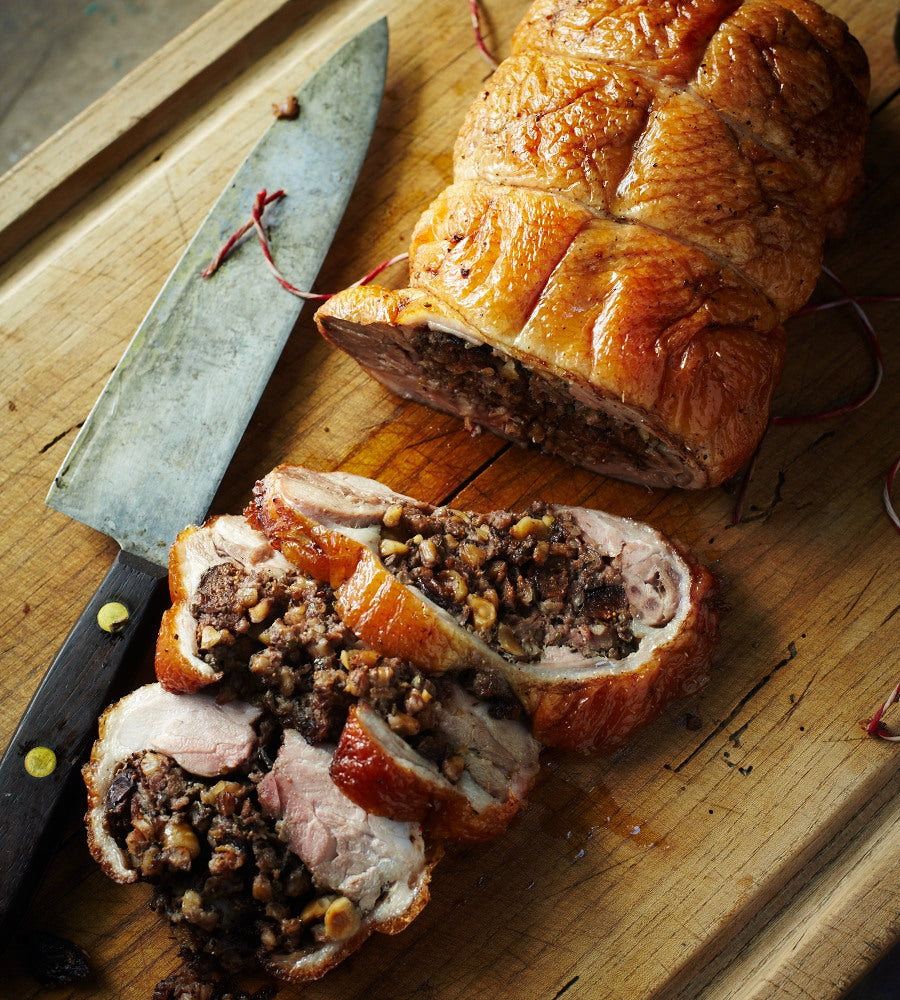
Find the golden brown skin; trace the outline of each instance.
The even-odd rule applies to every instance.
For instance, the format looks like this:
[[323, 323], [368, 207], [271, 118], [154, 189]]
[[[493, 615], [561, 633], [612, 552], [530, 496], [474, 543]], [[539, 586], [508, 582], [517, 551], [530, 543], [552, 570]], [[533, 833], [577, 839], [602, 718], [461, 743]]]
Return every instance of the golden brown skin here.
[[[673, 577], [678, 609], [660, 628], [649, 628], [636, 653], [616, 663], [581, 655], [544, 657], [536, 662], [508, 660], [390, 572], [371, 546], [378, 546], [378, 530], [367, 542], [347, 534], [341, 518], [330, 519], [333, 508], [347, 500], [346, 480], [336, 485], [333, 506], [328, 504], [327, 489], [331, 476], [300, 467], [282, 464], [257, 483], [247, 517], [285, 557], [319, 579], [332, 581], [341, 618], [367, 645], [384, 655], [405, 658], [432, 676], [464, 669], [479, 669], [502, 674], [521, 701], [536, 739], [549, 746], [580, 752], [608, 751], [620, 746], [657, 715], [670, 700], [697, 692], [706, 682], [719, 635], [718, 622], [722, 609], [716, 578], [689, 553], [644, 524], [576, 508], [559, 508], [579, 517], [586, 535], [613, 551], [625, 551], [625, 540], [635, 554], [659, 553], [655, 568], [666, 568]], [[374, 503], [368, 510], [367, 523], [380, 529], [381, 519]], [[366, 745], [373, 759], [372, 743], [355, 734], [354, 750]], [[323, 504], [318, 517], [307, 497], [313, 493]], [[367, 480], [357, 479], [361, 494], [369, 495]], [[381, 494], [385, 511], [393, 501], [389, 493]]]
[[[475, 843], [488, 841], [502, 834], [525, 804], [525, 796], [532, 787], [537, 770], [537, 744], [531, 756], [524, 755], [516, 782], [506, 789], [494, 789], [491, 796], [479, 789], [480, 797], [490, 801], [473, 803], [464, 786], [449, 781], [408, 746], [398, 753], [385, 725], [364, 702], [351, 708], [333, 759], [331, 775], [344, 794], [369, 813], [403, 821], [421, 823], [426, 837], [439, 842]], [[521, 743], [527, 738], [523, 729], [517, 740]]]
[[[389, 388], [597, 470], [650, 485], [700, 487], [722, 483], [748, 461], [765, 430], [772, 392], [782, 372], [785, 346], [782, 323], [809, 298], [820, 271], [825, 239], [841, 230], [849, 202], [859, 186], [867, 120], [868, 71], [864, 52], [840, 20], [805, 0], [536, 0], [513, 36], [510, 54], [469, 109], [454, 147], [454, 181], [424, 212], [410, 240], [410, 289], [350, 288], [327, 301], [316, 314], [321, 333], [356, 358]], [[507, 419], [481, 384], [441, 389], [416, 335], [427, 329], [446, 331], [468, 344], [485, 344], [535, 379], [550, 378], [584, 407], [569, 418], [548, 411], [546, 425], [602, 412], [606, 428], [586, 445], [583, 437], [545, 434], [539, 420]], [[535, 404], [529, 384], [519, 405], [530, 419]], [[637, 432], [609, 435], [608, 424]]]
[[696, 693], [706, 682], [707, 676], [698, 672], [698, 665], [710, 664], [719, 639], [718, 622], [722, 609], [717, 582], [711, 573], [683, 552], [691, 571], [688, 612], [680, 629], [637, 669], [623, 674], [599, 674], [582, 680], [572, 679], [534, 686], [535, 705], [532, 709], [532, 730], [536, 738], [545, 744], [583, 752], [611, 751], [625, 744], [633, 734], [659, 715], [665, 705], [674, 699]]

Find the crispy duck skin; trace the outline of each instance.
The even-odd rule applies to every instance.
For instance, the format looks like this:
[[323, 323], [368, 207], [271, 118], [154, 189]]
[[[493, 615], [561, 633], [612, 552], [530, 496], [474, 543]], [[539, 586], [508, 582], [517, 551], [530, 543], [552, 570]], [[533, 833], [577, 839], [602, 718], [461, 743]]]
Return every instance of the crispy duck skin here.
[[517, 720], [492, 719], [486, 706], [455, 686], [453, 692], [445, 692], [436, 731], [458, 749], [456, 760], [460, 773], [452, 782], [437, 766], [404, 741], [363, 701], [351, 708], [331, 766], [331, 777], [343, 793], [371, 814], [422, 823], [426, 835], [438, 842], [476, 843], [492, 839], [503, 833], [524, 804], [538, 771], [538, 745]]
[[169, 587], [172, 604], [163, 614], [155, 652], [155, 670], [158, 681], [168, 690], [179, 693], [196, 691], [220, 679], [221, 674], [202, 659], [193, 612], [193, 607], [203, 575], [213, 566], [234, 563], [274, 577], [282, 576], [291, 570], [291, 565], [238, 515], [221, 515], [210, 519], [203, 528], [191, 524], [180, 532], [170, 551], [169, 564]]
[[426, 208], [411, 237], [408, 288], [352, 287], [329, 299], [315, 314], [321, 334], [354, 357], [390, 390], [452, 413], [521, 443], [532, 444], [603, 473], [653, 486], [709, 487], [725, 481], [750, 458], [763, 433], [786, 350], [783, 321], [807, 301], [819, 274], [825, 239], [841, 230], [860, 178], [867, 117], [868, 70], [865, 54], [841, 21], [807, 0], [536, 0], [513, 36], [510, 54], [472, 104], [455, 144], [453, 182]]
[[[392, 512], [410, 502], [408, 497], [390, 492], [381, 484], [347, 474], [325, 474], [287, 464], [274, 470], [257, 485], [247, 516], [290, 561], [303, 560], [302, 570], [325, 574], [335, 588], [338, 601], [365, 598], [365, 610], [348, 623], [362, 640], [384, 655], [399, 655], [398, 648], [424, 671], [439, 673], [477, 669], [501, 678], [513, 690], [530, 718], [533, 735], [544, 744], [581, 752], [616, 748], [656, 716], [670, 699], [695, 692], [706, 680], [718, 636], [719, 599], [715, 577], [691, 557], [647, 525], [585, 509], [550, 506], [550, 518], [568, 518], [591, 552], [604, 555], [619, 568], [618, 588], [627, 600], [634, 645], [615, 656], [549, 639], [532, 659], [517, 655], [501, 620], [492, 633], [476, 627], [475, 619], [462, 623], [417, 587], [402, 581], [381, 556]], [[582, 623], [578, 635], [604, 624], [599, 617]], [[442, 510], [412, 501], [412, 509], [428, 513]], [[414, 636], [423, 634], [425, 641], [417, 648]]]

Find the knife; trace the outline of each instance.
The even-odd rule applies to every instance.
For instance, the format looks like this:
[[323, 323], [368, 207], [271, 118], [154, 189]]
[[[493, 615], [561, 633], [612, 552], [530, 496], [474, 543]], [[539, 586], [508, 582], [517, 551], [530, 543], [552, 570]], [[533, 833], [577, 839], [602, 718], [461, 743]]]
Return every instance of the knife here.
[[200, 275], [227, 238], [248, 216], [258, 191], [282, 189], [286, 196], [265, 212], [277, 264], [301, 287], [310, 289], [334, 237], [366, 155], [384, 90], [388, 47], [387, 21], [382, 17], [336, 51], [298, 93], [299, 117], [274, 121], [223, 192], [148, 312], [80, 431], [49, 490], [48, 505], [114, 538], [120, 549], [112, 566], [51, 664], [0, 761], [0, 930], [7, 931], [14, 913], [32, 891], [57, 840], [62, 798], [85, 760], [100, 712], [106, 707], [139, 637], [154, 623], [153, 610], [163, 596], [169, 549], [180, 529], [203, 520], [302, 307], [303, 300], [277, 287], [253, 239], [237, 248], [211, 279]]

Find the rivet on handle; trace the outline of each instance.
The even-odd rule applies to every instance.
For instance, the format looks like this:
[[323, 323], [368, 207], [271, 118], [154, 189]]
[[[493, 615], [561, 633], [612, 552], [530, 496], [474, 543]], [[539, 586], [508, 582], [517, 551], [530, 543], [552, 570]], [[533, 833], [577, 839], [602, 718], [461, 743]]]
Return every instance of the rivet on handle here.
[[56, 755], [52, 749], [44, 746], [34, 746], [25, 754], [24, 765], [27, 772], [34, 777], [41, 778], [49, 776], [56, 768], [57, 760]]
[[97, 615], [97, 622], [102, 630], [112, 633], [122, 630], [129, 618], [129, 612], [126, 606], [118, 602], [108, 602], [101, 607]]

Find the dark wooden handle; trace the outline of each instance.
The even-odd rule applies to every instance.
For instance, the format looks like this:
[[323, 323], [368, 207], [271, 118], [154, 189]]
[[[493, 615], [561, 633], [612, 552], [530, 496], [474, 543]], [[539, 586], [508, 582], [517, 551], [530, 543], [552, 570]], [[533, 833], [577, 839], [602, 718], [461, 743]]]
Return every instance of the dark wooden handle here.
[[[61, 823], [58, 807], [86, 759], [96, 732], [97, 718], [108, 703], [122, 667], [128, 663], [129, 652], [147, 616], [156, 608], [166, 573], [163, 568], [121, 552], [57, 654], [28, 707], [0, 763], [0, 937], [6, 938], [13, 929], [17, 909], [24, 907], [58, 841]], [[98, 624], [98, 614], [110, 605], [122, 605], [127, 611], [127, 619], [108, 632]]]

